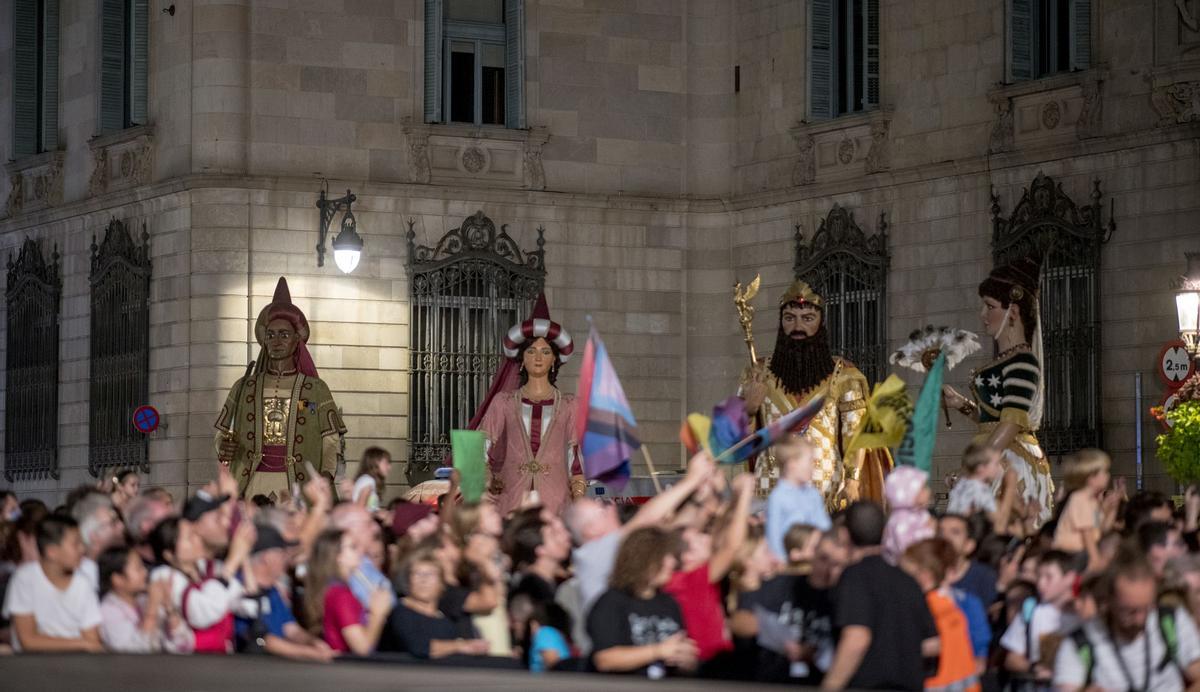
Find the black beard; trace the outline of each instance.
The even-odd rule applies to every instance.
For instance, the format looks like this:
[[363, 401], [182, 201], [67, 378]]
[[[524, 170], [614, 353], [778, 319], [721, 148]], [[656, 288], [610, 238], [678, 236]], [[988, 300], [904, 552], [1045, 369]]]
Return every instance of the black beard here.
[[825, 326], [823, 324], [813, 336], [802, 339], [793, 339], [781, 328], [778, 333], [775, 349], [771, 357], [770, 370], [782, 383], [787, 393], [794, 395], [804, 394], [823, 382], [834, 370], [834, 362]]

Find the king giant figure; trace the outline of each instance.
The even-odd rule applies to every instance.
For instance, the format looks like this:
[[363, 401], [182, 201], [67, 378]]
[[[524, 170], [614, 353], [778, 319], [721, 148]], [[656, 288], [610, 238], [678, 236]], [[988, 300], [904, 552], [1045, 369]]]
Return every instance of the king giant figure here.
[[[825, 496], [831, 509], [860, 498], [882, 501], [883, 480], [892, 463], [886, 449], [845, 453], [865, 413], [869, 391], [867, 379], [852, 363], [832, 354], [824, 319], [824, 301], [806, 282], [796, 280], [779, 300], [779, 328], [775, 349], [769, 358], [752, 366], [742, 375], [741, 390], [748, 414], [764, 425], [801, 406], [823, 390], [826, 395], [824, 406], [803, 434], [815, 448], [817, 457], [812, 480]], [[777, 470], [772, 451], [767, 453], [767, 465], [761, 476], [773, 484]]]
[[311, 332], [303, 312], [292, 303], [285, 278], [280, 277], [272, 302], [262, 309], [255, 324], [255, 335], [261, 349], [258, 359], [233, 386], [216, 422], [218, 455], [221, 462], [229, 466], [243, 497], [261, 495], [280, 497], [308, 479], [307, 462], [320, 474], [332, 479], [336, 471], [340, 437], [346, 433], [346, 428], [328, 387], [319, 377], [306, 345]]

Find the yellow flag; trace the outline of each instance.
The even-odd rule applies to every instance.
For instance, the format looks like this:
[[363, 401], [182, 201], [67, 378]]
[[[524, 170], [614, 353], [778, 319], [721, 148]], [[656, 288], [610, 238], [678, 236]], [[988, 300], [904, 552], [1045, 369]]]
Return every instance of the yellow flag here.
[[884, 382], [876, 384], [867, 404], [866, 411], [845, 453], [847, 456], [862, 448], [866, 450], [897, 447], [901, 442], [913, 412], [913, 404], [906, 392], [906, 385], [897, 375], [892, 374]]

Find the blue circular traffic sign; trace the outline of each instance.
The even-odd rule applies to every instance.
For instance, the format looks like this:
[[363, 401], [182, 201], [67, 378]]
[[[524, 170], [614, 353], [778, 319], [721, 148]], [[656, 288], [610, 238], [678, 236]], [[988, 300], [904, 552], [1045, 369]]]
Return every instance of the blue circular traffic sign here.
[[133, 417], [133, 424], [135, 429], [145, 434], [149, 434], [155, 431], [159, 427], [160, 419], [159, 413], [154, 407], [147, 405], [139, 406], [134, 412]]

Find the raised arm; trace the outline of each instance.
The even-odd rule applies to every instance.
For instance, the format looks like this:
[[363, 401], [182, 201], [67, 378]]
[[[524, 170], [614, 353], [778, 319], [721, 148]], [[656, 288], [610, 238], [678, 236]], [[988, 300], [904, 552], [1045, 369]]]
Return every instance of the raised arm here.
[[628, 532], [638, 528], [660, 525], [666, 521], [683, 502], [692, 493], [715, 472], [715, 464], [708, 452], [702, 450], [689, 461], [688, 471], [683, 479], [654, 497], [645, 504], [625, 526], [624, 530]]
[[718, 538], [715, 550], [709, 564], [709, 581], [714, 584], [724, 578], [731, 568], [739, 551], [745, 542], [748, 531], [748, 522], [749, 510], [754, 491], [755, 479], [751, 473], [742, 473], [735, 478], [733, 484], [736, 494], [731, 519]]

